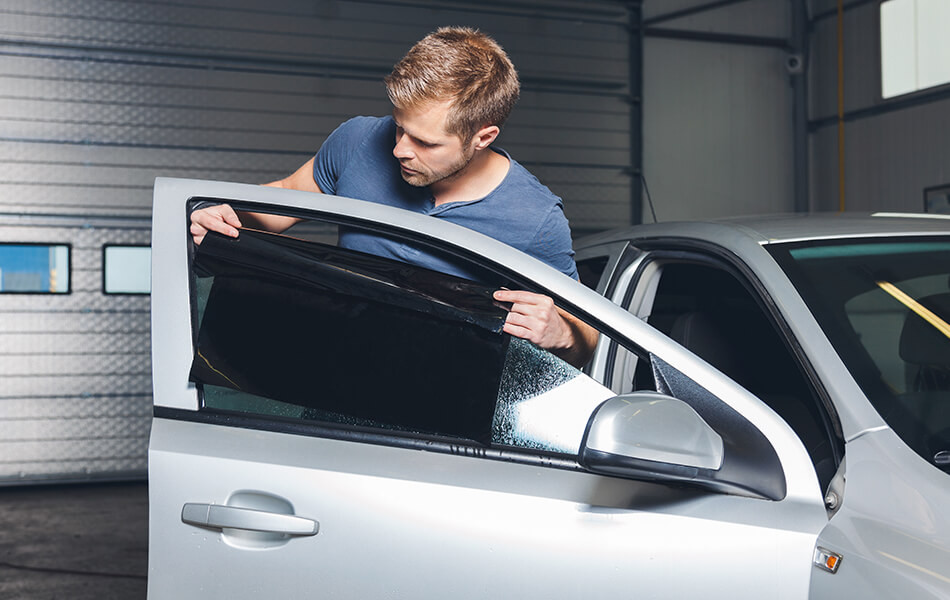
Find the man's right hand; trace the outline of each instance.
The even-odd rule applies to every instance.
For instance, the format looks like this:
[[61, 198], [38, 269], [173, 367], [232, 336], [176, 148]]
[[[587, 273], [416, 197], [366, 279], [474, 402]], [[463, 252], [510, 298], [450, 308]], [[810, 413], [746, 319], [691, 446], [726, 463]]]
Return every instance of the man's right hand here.
[[228, 204], [220, 204], [197, 210], [191, 213], [191, 221], [190, 230], [195, 244], [200, 244], [207, 233], [213, 231], [232, 237], [237, 237], [242, 224], [235, 211]]

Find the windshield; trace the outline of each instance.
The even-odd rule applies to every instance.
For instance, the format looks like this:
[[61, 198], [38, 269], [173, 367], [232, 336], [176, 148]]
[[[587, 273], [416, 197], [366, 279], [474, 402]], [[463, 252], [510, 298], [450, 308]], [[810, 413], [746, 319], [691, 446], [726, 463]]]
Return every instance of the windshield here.
[[774, 246], [769, 249], [797, 287], [844, 362], [880, 414], [914, 451], [945, 471], [950, 472], [950, 297], [950, 241], [946, 238], [892, 238], [882, 239], [809, 242]]

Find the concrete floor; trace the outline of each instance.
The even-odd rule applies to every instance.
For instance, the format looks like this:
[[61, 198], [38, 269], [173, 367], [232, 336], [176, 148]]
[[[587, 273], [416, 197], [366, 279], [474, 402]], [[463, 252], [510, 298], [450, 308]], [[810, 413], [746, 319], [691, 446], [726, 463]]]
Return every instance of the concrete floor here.
[[44, 486], [0, 487], [0, 599], [125, 600], [146, 598], [147, 574], [148, 499], [146, 482]]

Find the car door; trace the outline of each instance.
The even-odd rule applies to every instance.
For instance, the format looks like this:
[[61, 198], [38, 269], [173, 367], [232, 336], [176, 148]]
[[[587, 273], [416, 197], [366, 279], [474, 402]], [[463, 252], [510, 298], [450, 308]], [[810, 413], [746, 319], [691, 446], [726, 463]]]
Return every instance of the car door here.
[[[264, 187], [181, 180], [157, 180], [154, 199], [152, 312], [155, 415], [149, 449], [150, 516], [149, 598], [260, 597], [565, 598], [622, 596], [653, 597], [806, 598], [817, 535], [826, 518], [812, 463], [795, 433], [765, 404], [630, 313], [569, 278], [496, 241], [440, 221], [369, 203]], [[599, 348], [616, 345], [654, 367], [653, 395], [617, 398], [614, 390], [543, 350], [499, 332], [505, 313], [489, 296], [499, 285], [540, 292], [602, 332]], [[726, 445], [720, 468], [690, 466], [679, 459], [621, 460], [593, 442], [605, 407], [636, 403], [690, 407], [702, 430]], [[187, 233], [188, 208], [198, 199], [307, 218], [299, 239], [243, 231], [238, 240], [209, 238], [195, 251]], [[463, 264], [476, 278], [469, 281], [335, 247], [339, 227], [395, 239]], [[660, 441], [673, 450], [693, 447], [674, 429]]]

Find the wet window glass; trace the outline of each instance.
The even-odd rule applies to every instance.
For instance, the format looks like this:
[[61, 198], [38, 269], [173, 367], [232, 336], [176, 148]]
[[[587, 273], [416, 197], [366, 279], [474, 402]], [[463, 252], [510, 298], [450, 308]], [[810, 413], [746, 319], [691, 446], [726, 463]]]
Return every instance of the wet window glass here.
[[70, 292], [70, 246], [62, 244], [34, 244], [0, 244], [0, 293], [61, 294]]
[[606, 399], [614, 396], [613, 392], [562, 360], [524, 340], [512, 338], [509, 346], [493, 423], [492, 442], [499, 445], [528, 448], [572, 454], [578, 452], [588, 420], [596, 407]]
[[194, 261], [197, 336], [191, 378], [202, 387], [203, 410], [235, 412], [271, 418], [309, 421], [471, 441], [481, 444], [576, 454], [591, 412], [613, 393], [555, 356], [501, 331], [508, 309], [491, 298], [494, 290], [512, 283], [500, 279], [477, 282], [323, 243], [246, 230], [236, 239], [210, 234], [196, 250]]

